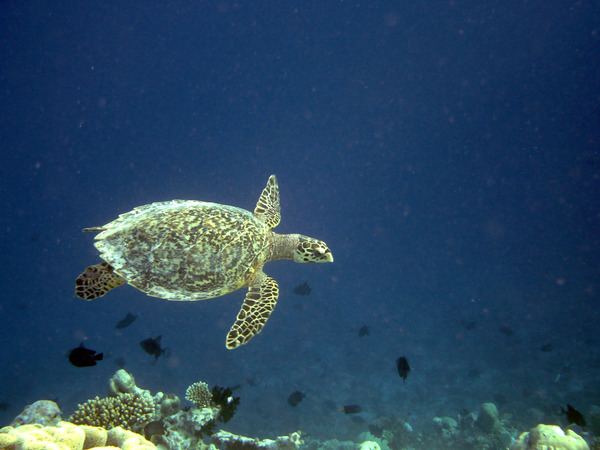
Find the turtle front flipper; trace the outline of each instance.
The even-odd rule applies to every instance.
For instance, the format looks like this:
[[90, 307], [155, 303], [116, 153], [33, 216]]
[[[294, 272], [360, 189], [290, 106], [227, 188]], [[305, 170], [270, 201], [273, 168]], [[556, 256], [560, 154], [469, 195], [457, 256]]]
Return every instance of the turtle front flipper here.
[[233, 349], [249, 342], [250, 339], [261, 331], [275, 307], [279, 293], [278, 283], [271, 277], [265, 276], [259, 285], [251, 285], [248, 290], [246, 297], [234, 323], [229, 332], [226, 339], [226, 348]]
[[109, 291], [127, 282], [124, 278], [114, 272], [114, 268], [106, 262], [102, 262], [88, 267], [77, 279], [75, 292], [77, 296], [85, 300], [91, 300], [103, 296]]
[[270, 229], [275, 228], [279, 223], [281, 218], [280, 211], [280, 201], [278, 183], [275, 175], [271, 175], [268, 180], [266, 187], [264, 188], [256, 205], [254, 212], [254, 216], [266, 225]]

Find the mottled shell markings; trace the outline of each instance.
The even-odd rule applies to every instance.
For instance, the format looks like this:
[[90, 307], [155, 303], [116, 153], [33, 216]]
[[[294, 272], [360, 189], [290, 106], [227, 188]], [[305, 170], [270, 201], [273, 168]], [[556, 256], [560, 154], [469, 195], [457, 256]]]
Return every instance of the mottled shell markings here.
[[226, 347], [235, 348], [244, 344], [261, 331], [277, 302], [279, 290], [276, 281], [264, 274], [262, 268], [266, 262], [279, 259], [291, 259], [297, 262], [333, 262], [332, 253], [324, 242], [301, 235], [278, 235], [271, 230], [280, 222], [279, 191], [276, 178], [272, 174], [258, 201], [253, 214], [237, 207], [191, 200], [175, 200], [144, 205], [120, 216], [115, 220], [101, 227], [90, 228], [83, 230], [98, 232], [95, 244], [105, 262], [91, 266], [76, 280], [76, 295], [86, 300], [93, 300], [126, 282], [149, 295], [175, 301], [197, 301], [220, 296], [248, 286], [246, 298], [226, 340]]

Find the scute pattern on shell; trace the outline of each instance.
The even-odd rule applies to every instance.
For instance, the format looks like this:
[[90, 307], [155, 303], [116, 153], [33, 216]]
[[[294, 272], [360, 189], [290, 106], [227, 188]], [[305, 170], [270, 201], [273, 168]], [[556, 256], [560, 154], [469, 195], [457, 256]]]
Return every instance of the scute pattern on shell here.
[[207, 202], [174, 200], [167, 202], [159, 202], [137, 208], [103, 227], [104, 231], [97, 235], [95, 244], [101, 253], [101, 257], [114, 267], [115, 271], [135, 287], [150, 295], [170, 300], [193, 301], [217, 297], [236, 290], [248, 284], [256, 270], [269, 260], [272, 246], [272, 232], [251, 213], [240, 208]]

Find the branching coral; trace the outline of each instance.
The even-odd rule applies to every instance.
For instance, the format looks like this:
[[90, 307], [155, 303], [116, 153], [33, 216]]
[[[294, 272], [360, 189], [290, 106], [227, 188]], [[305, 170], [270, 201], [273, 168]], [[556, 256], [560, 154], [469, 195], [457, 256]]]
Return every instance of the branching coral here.
[[189, 386], [186, 391], [185, 398], [189, 401], [196, 404], [197, 407], [202, 408], [210, 406], [212, 398], [212, 394], [208, 386], [208, 384], [200, 381]]
[[133, 393], [126, 393], [113, 397], [101, 398], [97, 397], [79, 405], [78, 409], [75, 412], [69, 419], [69, 421], [76, 424], [96, 426], [109, 429], [120, 426], [125, 429], [135, 431], [139, 431], [148, 423], [152, 420], [155, 413], [155, 405], [152, 397]]

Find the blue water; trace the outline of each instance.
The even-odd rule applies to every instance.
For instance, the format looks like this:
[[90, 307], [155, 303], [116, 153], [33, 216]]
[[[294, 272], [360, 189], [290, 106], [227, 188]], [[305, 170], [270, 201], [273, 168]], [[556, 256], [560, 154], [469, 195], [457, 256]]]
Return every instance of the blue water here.
[[[183, 395], [188, 385], [199, 380], [222, 386], [240, 385], [241, 405], [226, 430], [267, 438], [301, 429], [315, 438], [357, 439], [371, 421], [382, 416], [402, 417], [419, 432], [428, 431], [433, 417], [477, 410], [482, 402], [492, 401], [524, 431], [540, 422], [567, 425], [559, 407], [569, 402], [584, 413], [600, 401], [600, 255], [600, 8], [597, 1], [358, 1], [248, 2], [120, 1], [88, 2], [7, 0], [0, 3], [0, 403], [0, 425], [8, 424], [26, 405], [43, 398], [57, 399], [66, 417], [85, 399], [105, 395], [107, 379], [118, 369], [114, 359], [122, 357], [140, 387]], [[103, 225], [138, 205], [177, 198], [224, 203], [252, 210], [271, 172], [278, 175], [282, 205], [281, 233], [298, 232], [327, 241], [336, 259], [333, 264], [300, 266], [288, 261], [268, 263], [264, 270], [279, 282], [281, 299], [262, 333], [241, 348], [227, 351], [224, 339], [244, 297], [244, 290], [202, 302], [179, 303], [151, 298], [127, 285], [89, 303], [74, 297], [74, 278], [100, 259], [84, 227]], [[64, 355], [82, 342], [106, 356], [96, 367], [74, 368]], [[156, 361], [138, 346], [141, 340], [159, 335], [171, 354]], [[413, 368], [404, 386], [394, 367], [397, 357], [405, 355]], [[345, 403], [362, 405], [364, 424], [336, 410]], [[114, 327], [130, 311], [141, 316], [122, 331]], [[294, 295], [293, 288], [306, 281], [314, 288], [309, 296]], [[307, 395], [295, 409], [286, 398], [298, 389]], [[361, 324], [370, 326], [370, 336], [358, 337]], [[506, 337], [499, 327], [511, 327], [515, 334]]]

